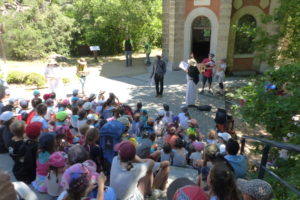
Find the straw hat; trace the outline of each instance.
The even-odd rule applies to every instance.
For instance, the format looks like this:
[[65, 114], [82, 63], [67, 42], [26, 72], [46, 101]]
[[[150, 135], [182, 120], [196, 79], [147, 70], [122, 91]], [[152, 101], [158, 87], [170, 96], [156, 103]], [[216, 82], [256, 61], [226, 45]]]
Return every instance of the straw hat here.
[[86, 65], [87, 63], [85, 59], [83, 58], [79, 58], [81, 59], [77, 60], [78, 64], [82, 65]]

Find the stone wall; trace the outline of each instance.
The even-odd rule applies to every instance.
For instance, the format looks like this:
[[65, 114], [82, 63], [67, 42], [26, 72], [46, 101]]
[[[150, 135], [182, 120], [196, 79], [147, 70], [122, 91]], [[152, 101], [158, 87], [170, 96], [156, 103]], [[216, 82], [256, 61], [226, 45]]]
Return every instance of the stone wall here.
[[217, 52], [215, 52], [216, 56], [216, 60], [218, 61], [223, 58], [226, 58], [227, 56], [228, 44], [230, 29], [230, 25], [232, 8], [232, 0], [222, 0], [221, 2], [220, 0], [219, 26], [218, 33]]
[[163, 44], [163, 52], [164, 58], [168, 60], [168, 70], [174, 70], [178, 68], [179, 63], [183, 58], [183, 48], [184, 42], [183, 44], [184, 27], [185, 1], [181, 0], [163, 0], [163, 27], [164, 25], [163, 31], [163, 35], [164, 39]]

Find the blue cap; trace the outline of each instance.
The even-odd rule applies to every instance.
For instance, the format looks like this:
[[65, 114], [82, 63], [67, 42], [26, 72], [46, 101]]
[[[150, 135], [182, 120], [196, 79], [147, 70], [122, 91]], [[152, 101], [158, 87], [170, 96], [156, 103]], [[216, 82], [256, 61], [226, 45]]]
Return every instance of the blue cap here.
[[40, 91], [38, 90], [34, 90], [33, 93], [34, 96], [36, 96], [40, 95]]

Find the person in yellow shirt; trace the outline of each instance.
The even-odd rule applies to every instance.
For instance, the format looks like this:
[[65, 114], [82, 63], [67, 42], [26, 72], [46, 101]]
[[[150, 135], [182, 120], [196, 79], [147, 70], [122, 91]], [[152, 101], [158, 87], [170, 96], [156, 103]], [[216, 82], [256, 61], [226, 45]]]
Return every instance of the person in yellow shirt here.
[[82, 93], [85, 94], [84, 89], [85, 84], [86, 80], [87, 72], [87, 63], [85, 59], [84, 58], [80, 58], [77, 62], [78, 62], [76, 75], [78, 76], [82, 87]]

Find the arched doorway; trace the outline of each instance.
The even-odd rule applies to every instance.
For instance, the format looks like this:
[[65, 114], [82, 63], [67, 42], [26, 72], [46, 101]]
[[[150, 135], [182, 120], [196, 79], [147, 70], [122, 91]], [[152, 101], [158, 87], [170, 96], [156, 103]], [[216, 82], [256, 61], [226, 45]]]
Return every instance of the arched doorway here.
[[193, 21], [192, 26], [192, 43], [191, 45], [192, 49], [191, 49], [194, 54], [195, 57], [198, 62], [201, 62], [203, 58], [206, 58], [209, 53], [210, 49], [211, 29], [211, 24], [208, 18], [203, 16], [199, 16]]

